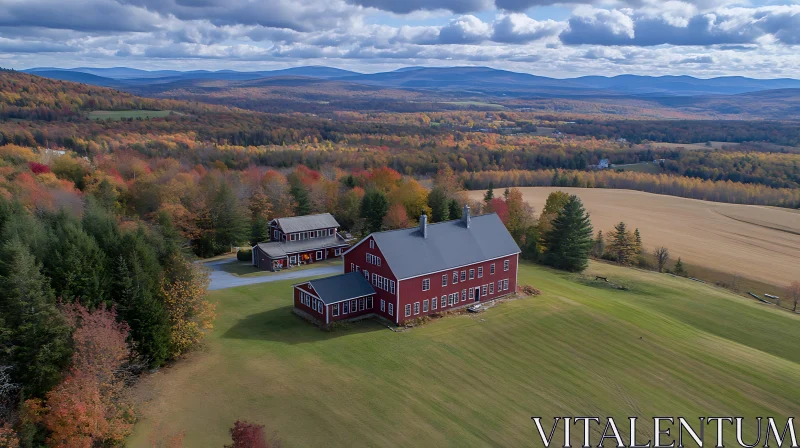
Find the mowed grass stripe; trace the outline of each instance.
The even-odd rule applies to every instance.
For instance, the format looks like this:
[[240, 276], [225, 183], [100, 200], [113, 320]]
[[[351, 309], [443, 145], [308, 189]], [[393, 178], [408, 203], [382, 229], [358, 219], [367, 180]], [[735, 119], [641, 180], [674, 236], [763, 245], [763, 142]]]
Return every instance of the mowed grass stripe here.
[[[139, 388], [150, 391], [152, 400], [142, 406], [143, 418], [138, 425], [130, 446], [147, 446], [147, 438], [157, 422], [172, 430], [185, 429], [187, 446], [220, 446], [228, 440], [227, 429], [238, 418], [260, 422], [279, 432], [285, 446], [532, 446], [538, 437], [530, 416], [591, 415], [626, 417], [734, 415], [796, 415], [800, 409], [800, 368], [796, 350], [800, 329], [798, 319], [695, 282], [593, 262], [587, 275], [602, 274], [631, 288], [625, 292], [589, 284], [575, 276], [523, 263], [519, 281], [544, 290], [541, 296], [506, 302], [481, 314], [446, 318], [408, 332], [394, 333], [373, 322], [356, 323], [349, 331], [324, 333], [291, 314], [291, 282], [269, 283], [213, 292], [209, 298], [219, 303], [217, 325], [204, 351], [144, 381]], [[642, 438], [653, 436], [651, 426], [639, 428]], [[706, 438], [713, 437], [713, 429], [707, 428]]]

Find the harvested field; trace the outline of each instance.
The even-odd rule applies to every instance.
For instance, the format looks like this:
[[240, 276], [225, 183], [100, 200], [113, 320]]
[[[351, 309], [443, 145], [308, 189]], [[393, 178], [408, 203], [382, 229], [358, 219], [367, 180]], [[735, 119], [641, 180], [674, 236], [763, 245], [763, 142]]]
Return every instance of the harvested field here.
[[[549, 193], [559, 189], [580, 196], [590, 214], [595, 230], [610, 231], [617, 222], [624, 221], [631, 228], [639, 228], [642, 234], [645, 248], [649, 251], [658, 246], [668, 247], [673, 261], [680, 256], [684, 262], [709, 267], [720, 271], [739, 274], [744, 277], [776, 285], [785, 285], [794, 280], [800, 280], [800, 211], [770, 207], [719, 203], [627, 190], [540, 187], [521, 188], [526, 199], [537, 212], [541, 210]], [[483, 196], [483, 190], [469, 193], [474, 200]]]

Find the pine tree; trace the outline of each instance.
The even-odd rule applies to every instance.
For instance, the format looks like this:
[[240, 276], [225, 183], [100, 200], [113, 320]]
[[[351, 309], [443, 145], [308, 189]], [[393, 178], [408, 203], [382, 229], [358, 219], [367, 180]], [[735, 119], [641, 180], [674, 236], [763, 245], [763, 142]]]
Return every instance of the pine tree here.
[[632, 236], [627, 230], [627, 228], [624, 222], [621, 222], [616, 225], [610, 236], [610, 241], [608, 246], [608, 250], [614, 257], [618, 263], [625, 265], [631, 264], [635, 253]]
[[484, 196], [484, 202], [487, 203], [491, 201], [494, 198], [493, 183], [490, 181], [488, 190], [486, 192]]
[[547, 250], [545, 257], [545, 262], [553, 267], [573, 272], [583, 271], [588, 265], [588, 256], [593, 244], [593, 230], [589, 216], [586, 212], [580, 199], [573, 194], [567, 203], [552, 223], [552, 229], [544, 236], [544, 243]]
[[70, 328], [56, 307], [55, 299], [45, 277], [26, 247], [16, 239], [5, 244], [0, 252], [0, 313], [3, 317], [5, 329], [0, 329], [0, 364], [13, 366], [11, 371], [14, 382], [22, 384], [22, 391], [25, 396], [41, 397], [59, 381], [63, 369], [68, 365], [72, 355], [70, 344]]
[[443, 189], [435, 187], [429, 192], [427, 203], [431, 210], [431, 217], [430, 215], [431, 222], [441, 222], [449, 219], [449, 203], [447, 195]]
[[362, 217], [365, 221], [368, 232], [377, 232], [381, 230], [384, 218], [388, 212], [389, 208], [389, 203], [384, 193], [378, 190], [372, 189], [365, 194], [362, 200], [360, 212]]
[[301, 182], [297, 181], [292, 183], [290, 189], [290, 193], [294, 200], [296, 205], [295, 210], [295, 214], [298, 216], [302, 216], [310, 214], [312, 210], [308, 191], [304, 185]]
[[453, 220], [462, 218], [462, 211], [456, 199], [452, 199], [449, 203], [448, 208], [448, 219]]
[[603, 235], [602, 230], [599, 230], [596, 239], [595, 239], [592, 251], [592, 255], [597, 258], [601, 258], [605, 251], [605, 243]]
[[686, 277], [688, 274], [683, 265], [681, 258], [679, 257], [675, 265], [674, 270], [674, 274], [680, 276]]
[[638, 228], [636, 228], [634, 232], [633, 241], [634, 250], [636, 254], [641, 254], [643, 250], [643, 248], [641, 236]]

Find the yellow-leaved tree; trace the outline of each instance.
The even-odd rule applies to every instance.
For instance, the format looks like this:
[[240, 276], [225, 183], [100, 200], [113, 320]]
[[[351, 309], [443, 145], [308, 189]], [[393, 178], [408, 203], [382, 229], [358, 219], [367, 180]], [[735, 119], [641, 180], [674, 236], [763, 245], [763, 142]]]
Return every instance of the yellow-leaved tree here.
[[173, 358], [184, 353], [204, 338], [205, 334], [213, 328], [216, 305], [206, 301], [205, 296], [209, 282], [208, 274], [203, 268], [178, 255], [173, 255], [169, 261], [161, 280], [160, 292], [169, 317], [170, 325], [170, 338]]

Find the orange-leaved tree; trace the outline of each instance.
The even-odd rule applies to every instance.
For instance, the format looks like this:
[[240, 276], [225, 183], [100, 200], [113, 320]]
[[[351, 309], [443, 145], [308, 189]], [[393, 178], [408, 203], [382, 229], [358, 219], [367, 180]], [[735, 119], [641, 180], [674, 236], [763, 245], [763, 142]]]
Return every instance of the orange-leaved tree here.
[[215, 316], [215, 306], [205, 300], [205, 295], [209, 282], [207, 273], [200, 267], [177, 254], [170, 258], [161, 279], [160, 290], [170, 321], [170, 336], [172, 352], [172, 356], [178, 356], [203, 339], [205, 332], [212, 329]]

